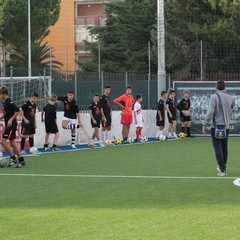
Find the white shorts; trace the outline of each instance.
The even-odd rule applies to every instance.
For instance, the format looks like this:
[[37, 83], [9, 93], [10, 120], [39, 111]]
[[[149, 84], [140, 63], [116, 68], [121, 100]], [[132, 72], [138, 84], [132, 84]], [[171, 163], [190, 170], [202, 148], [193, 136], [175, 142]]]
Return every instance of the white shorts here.
[[137, 127], [143, 128], [143, 121], [139, 120], [141, 121], [137, 120], [136, 128]]
[[78, 120], [77, 119], [73, 119], [65, 117], [64, 116], [62, 120], [65, 121], [67, 121], [75, 125], [79, 124], [78, 123]]

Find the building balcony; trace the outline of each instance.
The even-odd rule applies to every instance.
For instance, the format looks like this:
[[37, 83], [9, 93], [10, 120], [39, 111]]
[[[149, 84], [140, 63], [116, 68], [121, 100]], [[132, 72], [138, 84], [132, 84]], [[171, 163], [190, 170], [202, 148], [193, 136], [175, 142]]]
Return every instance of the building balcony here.
[[75, 17], [75, 26], [104, 26], [105, 24], [106, 18], [104, 18], [101, 16], [77, 16], [79, 17]]
[[79, 42], [75, 44], [75, 52], [77, 55], [84, 56], [90, 56], [91, 54], [92, 53], [88, 50], [86, 50], [85, 44], [81, 42]]
[[75, 0], [75, 3], [80, 4], [102, 4], [109, 1], [104, 0]]

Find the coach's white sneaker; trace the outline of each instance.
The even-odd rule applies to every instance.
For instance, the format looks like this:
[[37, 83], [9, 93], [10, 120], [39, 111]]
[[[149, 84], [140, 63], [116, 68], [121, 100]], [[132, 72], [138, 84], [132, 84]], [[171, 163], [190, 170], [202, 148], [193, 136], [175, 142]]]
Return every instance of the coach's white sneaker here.
[[71, 148], [73, 149], [77, 149], [76, 148], [75, 144], [71, 144]]
[[224, 172], [219, 172], [217, 175], [217, 176], [222, 177], [227, 176], [227, 172], [226, 171]]
[[220, 173], [221, 173], [221, 170], [219, 164], [217, 167], [217, 172]]

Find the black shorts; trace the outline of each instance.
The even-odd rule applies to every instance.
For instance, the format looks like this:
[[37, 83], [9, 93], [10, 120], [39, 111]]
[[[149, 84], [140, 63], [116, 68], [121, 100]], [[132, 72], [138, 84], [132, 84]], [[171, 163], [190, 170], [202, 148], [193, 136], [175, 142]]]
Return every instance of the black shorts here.
[[107, 127], [111, 126], [112, 122], [112, 118], [111, 115], [105, 115], [107, 121], [106, 122], [102, 121], [102, 127]]
[[21, 133], [23, 135], [31, 135], [36, 133], [35, 128], [36, 127], [30, 124], [22, 124]]
[[159, 126], [164, 127], [165, 125], [165, 120], [164, 118], [161, 122], [158, 118], [156, 121], [156, 126]]
[[95, 127], [100, 128], [100, 125], [101, 119], [95, 119], [97, 123], [95, 125], [92, 120], [91, 118], [91, 122], [92, 128], [97, 128]]
[[168, 119], [169, 123], [173, 123], [173, 121], [176, 121], [176, 116], [175, 115], [171, 115], [174, 117], [171, 118], [168, 113], [167, 117], [168, 115]]
[[2, 135], [2, 138], [11, 140], [16, 139], [16, 134], [17, 128], [14, 126], [10, 126], [12, 127], [6, 127]]
[[180, 118], [181, 122], [186, 122], [191, 121], [191, 117], [189, 116], [185, 116], [182, 114], [181, 113]]
[[54, 121], [54, 123], [46, 123], [45, 121], [45, 129], [46, 133], [49, 133], [54, 134], [60, 131], [58, 131], [58, 126], [57, 125]]

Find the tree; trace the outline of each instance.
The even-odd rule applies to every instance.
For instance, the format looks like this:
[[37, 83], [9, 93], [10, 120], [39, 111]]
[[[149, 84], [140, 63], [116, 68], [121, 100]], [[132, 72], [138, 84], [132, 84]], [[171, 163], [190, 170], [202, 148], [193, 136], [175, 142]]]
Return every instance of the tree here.
[[[46, 41], [43, 45], [41, 39], [40, 41], [34, 42], [32, 46], [32, 68], [42, 68], [40, 69], [46, 68], [50, 68], [50, 64], [52, 69], [60, 69], [63, 65], [62, 63], [56, 60], [54, 60], [55, 57], [50, 47]], [[28, 52], [26, 51], [23, 53], [21, 53], [25, 55], [18, 54], [16, 50], [15, 52], [17, 53], [11, 55], [11, 59], [9, 63], [7, 64], [10, 66], [16, 67], [23, 66], [27, 66], [28, 62]]]
[[106, 26], [100, 27], [94, 27], [90, 28], [91, 35], [96, 37], [97, 43], [87, 43], [85, 47], [93, 53], [93, 60], [82, 65], [83, 70], [97, 71], [98, 65], [98, 42], [100, 42], [101, 50], [101, 70], [108, 72], [123, 72], [144, 73], [148, 72], [148, 43], [151, 38], [151, 30], [154, 26], [156, 22], [156, 1], [146, 0], [125, 0], [106, 4], [106, 8], [105, 10], [107, 17]]
[[205, 73], [214, 72], [237, 72], [239, 67], [240, 60], [239, 43], [239, 31], [240, 7], [236, 1], [214, 0], [195, 1], [189, 0], [184, 1], [178, 0], [165, 0], [166, 26], [166, 58], [167, 68], [169, 72], [178, 72], [183, 74], [196, 73], [200, 74], [200, 41], [203, 42], [203, 65]]
[[[10, 45], [12, 49], [14, 49], [16, 55], [26, 58], [23, 62], [25, 67], [27, 67], [26, 63], [27, 55], [26, 55], [28, 43], [28, 13], [27, 9], [28, 5], [28, 0], [2, 0], [0, 4], [0, 10], [2, 6], [2, 26], [0, 30], [2, 40], [5, 46]], [[49, 34], [49, 27], [55, 24], [59, 17], [60, 9], [60, 0], [45, 0], [41, 1], [35, 0], [31, 0], [31, 41], [33, 46], [32, 50], [38, 46], [40, 52], [42, 50], [40, 45], [41, 39]]]

